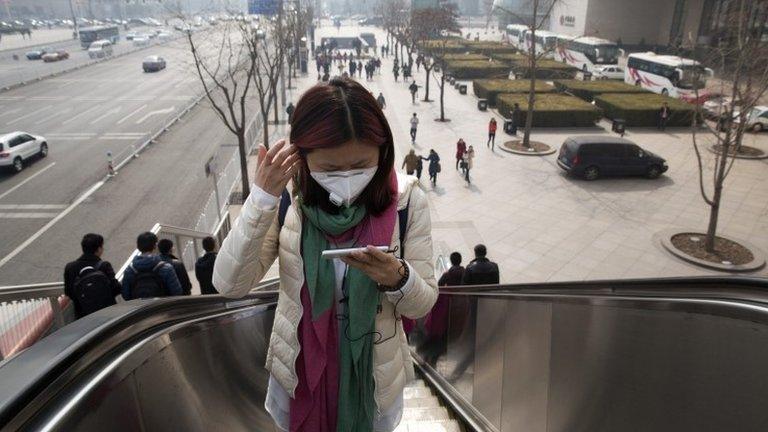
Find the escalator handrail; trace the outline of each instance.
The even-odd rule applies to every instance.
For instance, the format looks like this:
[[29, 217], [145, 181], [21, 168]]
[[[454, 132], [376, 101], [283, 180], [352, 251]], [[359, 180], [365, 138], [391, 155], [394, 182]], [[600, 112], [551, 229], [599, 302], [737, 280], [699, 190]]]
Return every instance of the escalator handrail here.
[[276, 304], [278, 280], [273, 279], [259, 284], [256, 291], [240, 299], [232, 299], [221, 296], [188, 296], [124, 302], [89, 315], [60, 329], [24, 351], [0, 364], [0, 428], [7, 423], [28, 403], [64, 372], [74, 375], [111, 351], [160, 326], [165, 326], [181, 320], [262, 304]]

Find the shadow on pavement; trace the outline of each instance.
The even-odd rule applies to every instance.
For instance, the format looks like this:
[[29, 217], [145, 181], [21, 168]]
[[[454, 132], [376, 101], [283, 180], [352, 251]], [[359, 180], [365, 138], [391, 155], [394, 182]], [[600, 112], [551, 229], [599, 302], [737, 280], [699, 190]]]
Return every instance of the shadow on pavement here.
[[589, 192], [596, 192], [600, 193], [605, 192], [615, 193], [626, 192], [651, 191], [674, 185], [675, 183], [672, 178], [663, 175], [656, 179], [648, 179], [641, 177], [604, 177], [593, 181], [589, 181], [569, 175], [562, 171], [560, 174], [564, 180], [569, 182], [574, 186]]

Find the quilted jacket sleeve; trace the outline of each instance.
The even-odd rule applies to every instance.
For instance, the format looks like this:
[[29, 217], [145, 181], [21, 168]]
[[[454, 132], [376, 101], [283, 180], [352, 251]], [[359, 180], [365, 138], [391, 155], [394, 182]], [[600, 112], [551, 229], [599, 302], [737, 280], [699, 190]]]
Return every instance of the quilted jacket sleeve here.
[[279, 229], [276, 216], [277, 212], [276, 206], [270, 209], [260, 208], [255, 201], [257, 194], [251, 193], [243, 206], [241, 212], [232, 229], [222, 244], [214, 265], [213, 274], [213, 284], [222, 295], [235, 298], [244, 296], [258, 283], [268, 270], [276, 258], [278, 251], [278, 239]]
[[397, 311], [402, 315], [408, 318], [415, 319], [425, 316], [431, 309], [436, 301], [438, 293], [437, 285], [434, 274], [433, 261], [433, 250], [431, 236], [431, 223], [426, 194], [418, 187], [412, 187], [409, 208], [408, 224], [406, 231], [404, 246], [405, 250], [405, 259], [415, 271], [414, 285], [409, 290], [403, 290], [404, 296], [399, 300], [400, 292], [395, 292], [388, 296], [393, 303], [397, 303]]

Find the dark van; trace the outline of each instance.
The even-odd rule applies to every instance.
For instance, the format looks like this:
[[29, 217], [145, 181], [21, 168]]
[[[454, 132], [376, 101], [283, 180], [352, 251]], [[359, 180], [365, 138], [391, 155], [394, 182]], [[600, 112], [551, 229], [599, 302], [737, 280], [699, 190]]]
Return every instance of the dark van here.
[[657, 178], [668, 169], [666, 161], [655, 154], [641, 148], [634, 143], [626, 139], [608, 136], [578, 136], [567, 138], [561, 147], [557, 161], [558, 165], [564, 170], [569, 173], [587, 180], [594, 180], [602, 176], [644, 176], [648, 178]]

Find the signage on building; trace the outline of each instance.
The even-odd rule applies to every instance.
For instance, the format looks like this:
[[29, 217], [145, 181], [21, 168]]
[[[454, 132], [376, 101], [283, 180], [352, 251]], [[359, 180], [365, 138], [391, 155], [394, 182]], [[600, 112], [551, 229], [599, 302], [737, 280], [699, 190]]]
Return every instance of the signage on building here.
[[277, 14], [280, 4], [280, 0], [248, 0], [248, 13], [254, 15], [273, 15]]
[[562, 26], [571, 27], [575, 27], [575, 16], [569, 15], [561, 15], [559, 21], [560, 19], [560, 25]]

